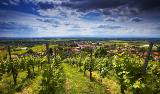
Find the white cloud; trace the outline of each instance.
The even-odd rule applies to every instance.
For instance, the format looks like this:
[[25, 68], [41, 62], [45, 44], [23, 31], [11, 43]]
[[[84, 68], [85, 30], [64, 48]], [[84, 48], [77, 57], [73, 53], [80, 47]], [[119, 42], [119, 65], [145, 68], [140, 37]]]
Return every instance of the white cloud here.
[[[0, 18], [5, 20], [0, 20], [0, 22], [13, 22], [33, 28], [33, 36], [37, 37], [40, 36], [44, 36], [42, 37], [49, 36], [72, 36], [79, 35], [92, 34], [92, 33], [89, 28], [91, 28], [93, 24], [83, 21], [79, 19], [78, 21], [78, 19], [76, 20], [72, 19], [64, 20], [53, 18], [46, 18], [45, 16], [45, 18], [30, 14], [23, 13], [21, 12], [12, 11], [8, 11], [6, 12], [9, 12], [10, 13], [5, 13], [6, 11], [4, 11], [2, 9], [0, 12], [1, 15]], [[75, 25], [77, 25], [81, 27], [80, 32], [68, 31]], [[56, 25], [54, 22], [54, 21], [58, 21], [60, 24], [55, 27], [53, 26]], [[46, 19], [49, 20], [53, 20], [53, 24], [52, 21], [51, 22], [45, 21]], [[70, 25], [65, 25], [68, 23]]]
[[[94, 36], [101, 37], [117, 36], [130, 35], [140, 35], [145, 36], [153, 34], [157, 34], [157, 31], [151, 31], [153, 25], [155, 25], [155, 23], [145, 23], [145, 21], [140, 23], [138, 23], [136, 24], [129, 21], [127, 23], [126, 21], [124, 22], [123, 23], [118, 21], [114, 22], [104, 21], [96, 20], [98, 21], [88, 21], [82, 18], [81, 17], [86, 14], [77, 11], [77, 10], [68, 9], [64, 7], [59, 7], [55, 9], [43, 10], [38, 10], [41, 16], [39, 16], [31, 14], [23, 13], [24, 12], [10, 11], [0, 10], [0, 22], [15, 22], [15, 23], [27, 26], [33, 29], [32, 37], [64, 37], [75, 36], [96, 37]], [[123, 28], [114, 29], [110, 28], [96, 28], [101, 25], [112, 26], [123, 26]], [[3, 36], [8, 36], [6, 35], [14, 36], [18, 36], [18, 34], [12, 33], [3, 33]], [[101, 20], [102, 19], [105, 19], [103, 18], [109, 19], [109, 18], [102, 16]], [[64, 16], [60, 14], [65, 14], [65, 16]], [[89, 10], [88, 13], [90, 12]], [[143, 28], [146, 27], [145, 29]], [[23, 35], [26, 36], [28, 35]]]
[[20, 1], [21, 0], [9, 0], [9, 3], [13, 5], [18, 5]]
[[101, 9], [101, 10], [106, 18], [106, 19], [103, 20], [108, 21], [109, 18], [109, 21], [123, 22], [131, 20], [130, 19], [130, 17], [136, 16], [140, 14], [140, 10], [138, 8], [134, 7], [130, 7], [127, 5], [123, 5], [115, 8], [107, 8]]
[[45, 9], [46, 10], [41, 9], [37, 10], [38, 13], [43, 16], [54, 17], [68, 18], [75, 18], [79, 17], [84, 13], [80, 12], [76, 12], [78, 11], [76, 9], [72, 9], [65, 7], [55, 7], [57, 8]]

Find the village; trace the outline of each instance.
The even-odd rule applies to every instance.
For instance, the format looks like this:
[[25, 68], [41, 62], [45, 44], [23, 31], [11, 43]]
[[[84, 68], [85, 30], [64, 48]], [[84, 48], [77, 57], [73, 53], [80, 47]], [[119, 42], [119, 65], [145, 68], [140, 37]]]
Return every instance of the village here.
[[[70, 55], [74, 53], [79, 53], [84, 49], [89, 48], [94, 50], [95, 51], [99, 48], [104, 48], [106, 53], [109, 54], [106, 56], [113, 56], [120, 53], [127, 52], [129, 54], [135, 54], [135, 55], [145, 59], [147, 57], [147, 53], [149, 45], [147, 44], [140, 45], [136, 46], [132, 44], [130, 44], [126, 42], [124, 42], [117, 44], [113, 42], [112, 44], [104, 41], [71, 41], [62, 41], [58, 42], [51, 42], [50, 45], [52, 49], [54, 50], [54, 44], [55, 45], [59, 48], [63, 50], [60, 51], [65, 51], [63, 52], [67, 55], [71, 54]], [[15, 51], [12, 55], [13, 58], [16, 57], [26, 56], [33, 52], [34, 56], [38, 55], [39, 56], [45, 56], [45, 46], [46, 42], [39, 42], [37, 43], [23, 43], [20, 45], [17, 46], [19, 47], [15, 49], [16, 46], [14, 44], [13, 47], [12, 46], [14, 52]], [[160, 60], [160, 47], [158, 46], [154, 46], [154, 47], [151, 54], [153, 62], [155, 60]], [[1, 46], [0, 51], [3, 52], [7, 51], [7, 46]], [[34, 45], [38, 45], [39, 46], [38, 48], [34, 47]], [[37, 52], [36, 49], [41, 50]], [[20, 53], [16, 53], [16, 51], [18, 52], [22, 52]], [[54, 54], [54, 52], [53, 50], [53, 54]], [[33, 47], [34, 49], [31, 48]]]

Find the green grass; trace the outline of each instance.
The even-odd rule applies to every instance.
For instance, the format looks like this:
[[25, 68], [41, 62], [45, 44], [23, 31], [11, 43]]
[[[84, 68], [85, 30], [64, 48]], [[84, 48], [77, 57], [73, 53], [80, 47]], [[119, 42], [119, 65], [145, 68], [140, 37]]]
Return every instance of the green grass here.
[[[83, 73], [79, 72], [78, 68], [76, 68], [70, 65], [66, 64], [62, 64], [66, 78], [65, 89], [66, 93], [64, 94], [106, 94], [107, 88], [97, 82], [93, 81], [91, 82], [89, 78], [83, 75]], [[35, 76], [37, 77], [33, 79], [26, 79], [27, 74], [26, 71], [24, 72], [19, 72], [19, 74], [17, 80], [17, 84], [15, 87], [13, 84], [13, 80], [12, 75], [6, 74], [3, 76], [3, 80], [0, 81], [0, 94], [39, 94], [42, 88], [41, 85], [41, 78], [42, 80], [41, 72], [38, 72], [39, 75]]]
[[0, 82], [0, 94], [2, 93], [3, 94], [13, 94], [18, 91], [22, 90], [23, 88], [29, 84], [29, 80], [27, 78], [26, 80], [27, 73], [25, 72], [21, 72], [18, 74], [17, 81], [17, 85], [14, 85], [12, 75], [10, 74], [4, 74], [1, 81]]
[[40, 86], [41, 82], [42, 76], [40, 75], [38, 76], [30, 82], [31, 84], [27, 86], [21, 91], [16, 93], [17, 94], [39, 94], [39, 93], [41, 89], [41, 84]]
[[[101, 83], [104, 87], [105, 85], [106, 92], [108, 92], [110, 94], [121, 94], [120, 89], [120, 87], [117, 80], [114, 75], [111, 76], [109, 75], [104, 78], [101, 78], [99, 73], [97, 71], [93, 71], [92, 74], [92, 76], [94, 80], [95, 81]], [[86, 75], [89, 79], [89, 71], [86, 71]]]
[[[27, 77], [27, 71], [22, 71], [24, 72], [20, 71], [18, 74], [17, 80], [17, 84], [15, 86], [13, 82], [12, 74], [9, 74], [7, 73], [2, 76], [2, 80], [0, 80], [0, 94], [13, 94], [17, 93], [24, 94], [34, 94], [32, 93], [30, 93], [29, 91], [32, 91], [33, 92], [33, 90], [38, 91], [40, 85], [39, 84], [41, 81], [40, 81], [41, 79], [40, 72], [38, 72], [38, 68], [35, 68], [35, 72], [36, 74], [35, 78], [29, 79]], [[25, 89], [29, 87], [30, 87], [29, 89]], [[26, 93], [20, 93], [22, 92], [24, 92]], [[38, 85], [37, 83], [34, 82], [38, 82]], [[25, 92], [29, 92], [27, 93]], [[31, 88], [33, 89], [30, 89]]]
[[106, 94], [105, 89], [103, 86], [98, 83], [94, 82], [90, 82], [90, 79], [86, 77], [84, 77], [83, 73], [79, 72], [77, 68], [72, 67], [72, 66], [67, 64], [63, 64], [64, 68], [64, 72], [65, 72], [67, 78], [66, 83], [66, 94]]
[[30, 48], [35, 52], [40, 52], [45, 51], [45, 45], [37, 45]]

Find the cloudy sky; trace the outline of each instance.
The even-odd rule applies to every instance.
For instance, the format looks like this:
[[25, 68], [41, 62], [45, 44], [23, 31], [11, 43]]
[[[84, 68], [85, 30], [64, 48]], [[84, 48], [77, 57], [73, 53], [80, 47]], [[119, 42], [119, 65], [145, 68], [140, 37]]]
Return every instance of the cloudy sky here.
[[160, 37], [160, 0], [0, 0], [0, 37]]

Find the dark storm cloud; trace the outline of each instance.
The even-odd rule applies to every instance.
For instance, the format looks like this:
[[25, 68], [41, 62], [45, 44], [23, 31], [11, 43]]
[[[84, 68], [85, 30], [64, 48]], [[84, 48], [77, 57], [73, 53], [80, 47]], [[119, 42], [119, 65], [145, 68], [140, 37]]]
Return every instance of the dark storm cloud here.
[[[48, 9], [53, 8], [57, 6], [63, 6], [71, 8], [77, 9], [81, 11], [91, 10], [96, 9], [111, 8], [114, 8], [119, 6], [124, 5], [130, 2], [129, 0], [71, 0], [67, 2], [57, 3], [53, 2], [54, 0], [53, 1], [49, 0], [48, 2], [48, 0], [44, 1], [34, 0], [30, 1], [32, 0], [21, 0], [21, 2], [26, 2], [26, 3], [30, 2], [36, 4], [39, 8], [44, 9]], [[8, 2], [7, 3], [11, 0], [6, 0], [6, 1], [5, 0], [2, 2]]]
[[[40, 0], [1, 0], [0, 3], [1, 7], [6, 6], [7, 6], [7, 4], [14, 6], [17, 4], [25, 6], [31, 7], [35, 9], [37, 8], [42, 9], [52, 9], [58, 6], [61, 7], [66, 7], [74, 9], [78, 9], [80, 11], [84, 12], [89, 10], [104, 9], [103, 12], [106, 15], [112, 15], [112, 11], [109, 9], [118, 9], [118, 12], [120, 12], [124, 10], [126, 11], [127, 7], [130, 8], [129, 12], [134, 15], [138, 14], [138, 12], [131, 8], [136, 8], [143, 11], [151, 9], [160, 7], [160, 0], [70, 0], [60, 3], [55, 3], [54, 0], [53, 1], [49, 0], [44, 1]], [[125, 14], [119, 14], [122, 15], [127, 15]], [[26, 8], [25, 10], [27, 10], [27, 7]], [[13, 6], [12, 8], [14, 8]], [[122, 7], [123, 6], [125, 7]]]
[[[1, 4], [7, 3], [10, 4], [16, 4], [16, 3], [18, 4], [19, 2], [24, 3], [28, 3], [28, 2], [37, 4], [40, 8], [45, 9], [50, 8], [54, 8], [54, 6], [64, 6], [72, 8], [75, 8], [83, 11], [85, 10], [96, 9], [113, 8], [114, 8], [125, 5], [129, 5], [131, 7], [137, 7], [143, 10], [146, 10], [158, 7], [160, 7], [160, 0], [72, 0], [64, 2], [63, 2], [59, 4], [53, 2], [54, 0], [53, 1], [49, 0], [44, 1], [34, 0], [1, 0], [0, 3]], [[36, 2], [38, 3], [35, 3]]]
[[[53, 9], [57, 7], [61, 7], [66, 8], [66, 7], [72, 9], [77, 9], [78, 11], [85, 12], [92, 10], [97, 10], [101, 9], [101, 12], [105, 15], [112, 15], [112, 17], [125, 16], [135, 16], [141, 13], [143, 12], [141, 11], [146, 11], [154, 9], [158, 9], [156, 8], [160, 7], [160, 0], [72, 0], [60, 3], [54, 3], [54, 2], [49, 0], [49, 1], [46, 0], [46, 1], [34, 3], [37, 4], [38, 8], [43, 9]], [[133, 19], [134, 22], [138, 22], [142, 20], [139, 19]], [[157, 10], [157, 12], [160, 11], [160, 10]], [[111, 21], [115, 21], [113, 20], [108, 20]]]
[[115, 22], [116, 22], [116, 19], [112, 18], [109, 18], [104, 21]]
[[141, 22], [142, 20], [142, 18], [136, 17], [133, 18], [132, 17], [130, 21], [135, 22]]
[[158, 7], [160, 7], [160, 0], [70, 0], [70, 2], [66, 2], [62, 4], [62, 5], [70, 7], [75, 8], [82, 10], [98, 9], [110, 8], [114, 8], [125, 5], [128, 5], [132, 7], [137, 7], [143, 10], [146, 10]]
[[[139, 5], [137, 6], [143, 10], [146, 10], [154, 8], [160, 7], [160, 0], [136, 0], [135, 4], [136, 2], [136, 5]], [[133, 4], [134, 4], [134, 3], [133, 2]]]
[[62, 4], [62, 5], [67, 6], [72, 8], [76, 8], [83, 11], [88, 10], [96, 9], [111, 8], [117, 7], [121, 5], [127, 4], [129, 1], [127, 0], [69, 0], [71, 1], [67, 3], [67, 2]]

